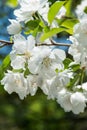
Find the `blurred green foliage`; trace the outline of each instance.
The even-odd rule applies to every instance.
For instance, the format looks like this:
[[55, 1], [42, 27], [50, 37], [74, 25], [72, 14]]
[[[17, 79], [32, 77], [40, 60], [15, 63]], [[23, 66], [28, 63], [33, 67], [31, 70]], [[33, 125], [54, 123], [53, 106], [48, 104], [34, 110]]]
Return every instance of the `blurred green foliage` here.
[[[39, 90], [35, 96], [33, 97], [30, 96], [30, 95], [25, 99], [23, 101], [19, 99], [19, 97], [14, 93], [10, 95], [4, 90], [3, 86], [0, 86], [0, 130], [74, 130], [87, 130], [87, 111], [84, 113], [79, 115], [75, 115], [71, 113], [73, 112], [67, 113], [65, 113], [63, 109], [59, 106], [55, 100], [47, 100], [47, 97]], [[12, 7], [16, 7], [17, 3], [16, 2], [18, 1], [14, 0], [9, 0], [5, 2]], [[73, 8], [76, 7], [77, 2], [79, 2], [82, 0], [72, 0], [73, 4], [69, 6], [72, 7], [74, 7], [71, 9], [75, 9]], [[0, 57], [0, 59], [2, 58], [3, 60], [3, 57]], [[3, 0], [2, 1], [3, 3]], [[3, 15], [3, 12], [2, 13]]]
[[7, 0], [6, 2], [6, 6], [7, 5], [14, 8], [18, 5], [18, 1], [16, 0]]
[[37, 130], [73, 130], [86, 130], [87, 128], [86, 121], [87, 113], [82, 114], [77, 116], [72, 114], [73, 113], [65, 113], [61, 107], [55, 102], [57, 101], [47, 100], [47, 97], [44, 95], [43, 95], [41, 91], [38, 91], [36, 95], [34, 97], [28, 96], [25, 100], [21, 101], [18, 96], [14, 93], [15, 94], [8, 95], [3, 89], [3, 87], [0, 87], [0, 130]]

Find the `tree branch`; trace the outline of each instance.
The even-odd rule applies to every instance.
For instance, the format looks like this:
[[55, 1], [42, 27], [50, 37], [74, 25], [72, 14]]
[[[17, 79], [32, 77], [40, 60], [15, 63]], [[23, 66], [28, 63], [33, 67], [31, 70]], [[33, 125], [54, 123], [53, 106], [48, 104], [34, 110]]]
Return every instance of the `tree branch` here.
[[[68, 47], [72, 45], [70, 44], [65, 43], [67, 44], [64, 43], [57, 43], [51, 40], [51, 44], [44, 43], [40, 44], [42, 43], [36, 44], [34, 45], [39, 46], [68, 46]], [[13, 42], [3, 40], [0, 40], [0, 48], [6, 46], [7, 45], [11, 45], [15, 43]]]
[[68, 46], [69, 48], [70, 44], [58, 43], [50, 44], [42, 43], [44, 44], [39, 43], [41, 44], [36, 44], [36, 46]]
[[14, 44], [13, 42], [2, 40], [0, 40], [0, 48], [5, 47], [3, 46]]

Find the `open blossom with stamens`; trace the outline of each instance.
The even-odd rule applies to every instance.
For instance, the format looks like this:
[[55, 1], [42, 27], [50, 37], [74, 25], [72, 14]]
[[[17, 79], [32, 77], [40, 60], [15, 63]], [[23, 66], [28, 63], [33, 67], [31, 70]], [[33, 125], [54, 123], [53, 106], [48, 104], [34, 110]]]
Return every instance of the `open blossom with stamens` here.
[[23, 73], [15, 73], [11, 71], [8, 71], [8, 73], [5, 73], [5, 77], [3, 78], [1, 82], [2, 84], [3, 86], [4, 84], [4, 89], [10, 94], [14, 92], [15, 92], [19, 95], [20, 99], [24, 99], [29, 93], [28, 86], [27, 85], [27, 81], [24, 77]]
[[35, 52], [38, 48], [36, 50], [35, 45], [35, 41], [34, 37], [30, 35], [31, 36], [28, 36], [27, 40], [20, 34], [16, 35], [14, 37], [14, 44], [12, 50], [10, 54], [11, 60], [11, 66], [15, 69], [20, 69], [25, 67], [25, 63], [30, 59], [30, 56], [31, 58], [34, 53], [35, 55]]
[[39, 50], [37, 55], [36, 56], [31, 58], [32, 59], [28, 62], [28, 66], [31, 73], [32, 72], [34, 74], [40, 73], [38, 74], [43, 73], [43, 77], [44, 75], [47, 76], [53, 76], [55, 73], [55, 69], [57, 68], [61, 70], [63, 68], [63, 64], [62, 62], [65, 58], [66, 56], [64, 51], [62, 50], [56, 49], [52, 50], [51, 48], [47, 47], [43, 46], [45, 47], [39, 47], [40, 50]]

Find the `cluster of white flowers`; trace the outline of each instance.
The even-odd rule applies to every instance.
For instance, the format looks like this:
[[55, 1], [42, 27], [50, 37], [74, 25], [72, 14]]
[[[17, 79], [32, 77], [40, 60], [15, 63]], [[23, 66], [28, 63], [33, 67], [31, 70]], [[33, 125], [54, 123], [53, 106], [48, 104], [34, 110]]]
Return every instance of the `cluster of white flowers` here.
[[[20, 7], [20, 8], [15, 10], [14, 13], [16, 17], [16, 20], [10, 19], [11, 25], [9, 25], [7, 29], [9, 34], [13, 35], [13, 38], [14, 44], [10, 53], [11, 64], [12, 70], [8, 70], [1, 81], [1, 84], [4, 85], [4, 89], [10, 94], [13, 92], [15, 92], [19, 95], [20, 99], [24, 99], [29, 93], [32, 96], [36, 94], [36, 92], [39, 88], [44, 92], [42, 93], [46, 94], [48, 99], [55, 99], [66, 112], [72, 111], [73, 113], [78, 114], [82, 111], [83, 113], [86, 106], [87, 98], [87, 80], [83, 79], [85, 74], [87, 76], [87, 32], [86, 28], [87, 26], [87, 20], [83, 18], [80, 22], [74, 26], [74, 31], [73, 36], [70, 36], [69, 40], [73, 43], [69, 48], [68, 53], [72, 55], [73, 59], [68, 66], [66, 68], [64, 62], [67, 61], [67, 57], [65, 51], [57, 48], [55, 49], [49, 46], [38, 46], [37, 39], [37, 38], [32, 35], [29, 34], [27, 38], [25, 38], [21, 33], [22, 28], [23, 30], [23, 25], [27, 23], [28, 21], [33, 20], [35, 16], [39, 17], [44, 20], [43, 21], [49, 25], [47, 16], [50, 6], [49, 2], [46, 0], [18, 0]], [[62, 8], [61, 8], [56, 16], [56, 18], [61, 19], [61, 17], [65, 15], [66, 11], [65, 7], [63, 5]], [[43, 42], [42, 44], [46, 43], [45, 44], [49, 45], [51, 41], [48, 39]], [[73, 69], [73, 67], [78, 66], [79, 64], [79, 67], [77, 71]], [[54, 27], [57, 25], [53, 25]]]
[[23, 25], [21, 24], [22, 22], [26, 23], [27, 21], [35, 19], [33, 17], [36, 12], [38, 13], [36, 14], [40, 14], [43, 18], [43, 19], [47, 21], [47, 15], [49, 8], [49, 2], [48, 4], [47, 0], [42, 1], [44, 0], [29, 0], [31, 1], [25, 0], [19, 0], [20, 9], [16, 9], [14, 12], [15, 17], [16, 15], [16, 20], [10, 19], [11, 24], [12, 25], [8, 26], [8, 30], [9, 34], [16, 34], [20, 33], [21, 29]]
[[81, 23], [76, 24], [74, 27], [74, 32], [73, 36], [70, 37], [70, 39], [72, 42], [73, 43], [69, 49], [69, 53], [73, 56], [75, 63], [77, 63], [81, 64], [81, 67], [86, 69], [87, 71], [87, 29], [86, 31], [87, 24], [87, 20], [84, 19], [79, 22]]

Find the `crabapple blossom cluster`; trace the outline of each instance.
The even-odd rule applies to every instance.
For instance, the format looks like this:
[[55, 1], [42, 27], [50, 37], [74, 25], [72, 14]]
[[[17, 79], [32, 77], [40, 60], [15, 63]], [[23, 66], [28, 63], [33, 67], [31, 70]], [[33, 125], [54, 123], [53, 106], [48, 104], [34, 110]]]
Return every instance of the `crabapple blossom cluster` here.
[[[67, 57], [66, 53], [63, 49], [53, 48], [55, 44], [52, 39], [54, 35], [63, 31], [69, 32], [69, 28], [64, 28], [67, 27], [62, 24], [58, 23], [58, 21], [62, 20], [66, 16], [67, 10], [64, 1], [57, 1], [53, 4], [47, 0], [18, 0], [19, 6], [19, 8], [14, 11], [14, 15], [16, 16], [16, 20], [12, 19], [8, 20], [12, 23], [7, 27], [8, 32], [12, 37], [13, 43], [12, 50], [10, 53], [10, 69], [5, 72], [4, 75], [3, 79], [1, 80], [1, 84], [4, 85], [4, 89], [10, 94], [14, 92], [15, 92], [19, 95], [20, 99], [23, 99], [28, 95], [34, 96], [39, 88], [40, 89], [41, 89], [44, 94], [46, 94], [48, 99], [52, 99], [57, 101], [63, 109], [67, 112], [71, 111], [75, 114], [79, 114], [79, 113], [83, 112], [86, 107], [87, 97], [87, 28], [86, 30], [87, 24], [87, 13], [86, 15], [81, 18], [77, 16], [79, 22], [75, 24], [72, 28], [73, 28], [73, 32], [71, 36], [71, 30], [69, 39], [72, 43], [68, 50], [68, 54], [71, 57]], [[60, 26], [65, 26], [62, 28]], [[83, 14], [84, 15], [84, 12], [82, 12]]]

